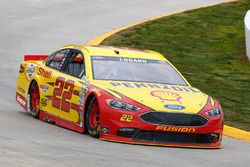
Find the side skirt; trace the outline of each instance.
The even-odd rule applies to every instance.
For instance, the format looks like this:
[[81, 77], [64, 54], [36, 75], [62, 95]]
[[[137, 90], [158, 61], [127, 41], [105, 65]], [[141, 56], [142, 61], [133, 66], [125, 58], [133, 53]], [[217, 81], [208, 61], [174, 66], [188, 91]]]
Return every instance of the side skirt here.
[[39, 118], [40, 120], [51, 123], [54, 123], [59, 126], [64, 127], [71, 130], [81, 133], [85, 132], [84, 131], [84, 126], [81, 127], [81, 126], [69, 121], [65, 120], [54, 115], [44, 111], [40, 111]]

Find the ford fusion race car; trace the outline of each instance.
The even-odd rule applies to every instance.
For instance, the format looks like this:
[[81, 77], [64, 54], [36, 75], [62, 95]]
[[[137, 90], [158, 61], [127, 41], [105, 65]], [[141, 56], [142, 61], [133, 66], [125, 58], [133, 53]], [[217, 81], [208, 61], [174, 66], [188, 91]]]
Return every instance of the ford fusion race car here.
[[87, 132], [92, 136], [104, 140], [138, 144], [167, 146], [209, 148], [220, 148], [224, 121], [222, 107], [217, 100], [203, 93], [199, 90], [191, 86], [186, 80], [169, 61], [165, 59], [163, 55], [153, 51], [114, 47], [102, 46], [89, 46], [67, 45], [49, 56], [45, 55], [26, 55], [20, 66], [16, 87], [16, 100], [24, 109], [32, 114], [35, 118], [56, 124], [81, 133]]

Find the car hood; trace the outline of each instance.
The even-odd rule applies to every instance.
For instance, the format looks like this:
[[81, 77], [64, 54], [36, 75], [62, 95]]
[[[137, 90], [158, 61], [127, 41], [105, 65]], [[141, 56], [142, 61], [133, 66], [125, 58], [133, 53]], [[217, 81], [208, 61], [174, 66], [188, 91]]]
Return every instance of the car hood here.
[[197, 89], [189, 86], [183, 86], [163, 84], [151, 83], [133, 82], [101, 81], [93, 81], [93, 85], [105, 90], [116, 97], [123, 95], [150, 108], [155, 111], [178, 112], [193, 113], [197, 113], [207, 104], [208, 96]]

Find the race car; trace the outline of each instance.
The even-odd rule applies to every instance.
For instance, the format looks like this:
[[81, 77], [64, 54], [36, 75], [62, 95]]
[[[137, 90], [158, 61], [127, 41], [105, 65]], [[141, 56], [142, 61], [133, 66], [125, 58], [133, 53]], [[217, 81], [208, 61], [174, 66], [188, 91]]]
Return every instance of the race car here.
[[36, 118], [48, 122], [82, 133], [87, 133], [94, 137], [104, 140], [136, 144], [183, 147], [204, 148], [221, 148], [221, 143], [224, 120], [222, 107], [218, 101], [212, 97], [191, 86], [188, 82], [164, 56], [154, 51], [128, 48], [123, 47], [97, 46], [67, 45], [50, 55], [25, 55], [20, 67], [16, 85], [16, 100], [24, 109], [32, 114]]

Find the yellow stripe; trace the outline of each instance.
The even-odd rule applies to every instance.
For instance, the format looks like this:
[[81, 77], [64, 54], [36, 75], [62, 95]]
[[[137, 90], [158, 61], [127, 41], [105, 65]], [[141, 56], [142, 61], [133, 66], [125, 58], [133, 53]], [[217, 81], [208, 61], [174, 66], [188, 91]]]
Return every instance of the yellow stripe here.
[[[119, 28], [104, 34], [94, 39], [87, 43], [87, 45], [98, 45], [102, 42], [107, 38], [114, 34], [126, 29], [130, 28], [134, 26], [138, 25], [151, 21], [162, 18], [168, 16], [180, 13], [185, 11], [187, 10], [181, 10], [174, 12], [165, 14], [160, 16], [158, 16], [148, 19], [132, 24]], [[239, 129], [225, 125], [224, 128], [223, 135], [249, 142], [250, 142], [250, 132]], [[238, 1], [236, 0], [225, 0], [221, 3], [215, 3], [209, 4], [205, 6], [196, 9], [199, 9], [207, 7], [229, 2]], [[107, 139], [103, 139], [101, 140], [105, 140]]]
[[246, 131], [236, 128], [225, 125], [224, 126], [223, 135], [228, 136], [233, 138], [238, 139], [245, 141], [250, 142], [250, 132], [248, 131]]

